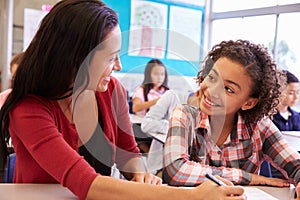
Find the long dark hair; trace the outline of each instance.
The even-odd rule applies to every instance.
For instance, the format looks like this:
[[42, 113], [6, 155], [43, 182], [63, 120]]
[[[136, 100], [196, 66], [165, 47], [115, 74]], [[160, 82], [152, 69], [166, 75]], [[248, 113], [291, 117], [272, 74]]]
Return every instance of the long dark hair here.
[[167, 90], [169, 89], [168, 84], [168, 74], [165, 65], [160, 60], [156, 59], [153, 59], [148, 62], [144, 71], [144, 80], [142, 84], [142, 85], [144, 89], [144, 97], [145, 101], [148, 101], [148, 97], [147, 96], [149, 92], [153, 87], [154, 86], [151, 77], [151, 72], [154, 66], [159, 65], [164, 67], [165, 69], [165, 79], [163, 83], [160, 87], [159, 89], [165, 88], [163, 89]]
[[2, 158], [5, 164], [8, 153], [7, 144], [10, 138], [9, 129], [9, 113], [17, 103], [29, 94], [37, 95], [49, 100], [62, 99], [72, 95], [72, 88], [79, 69], [82, 63], [91, 51], [104, 40], [108, 33], [119, 24], [117, 14], [103, 3], [98, 0], [62, 0], [54, 6], [48, 14], [43, 19], [37, 32], [26, 51], [22, 61], [17, 69], [11, 94], [9, 95], [0, 112], [1, 131], [0, 150]]

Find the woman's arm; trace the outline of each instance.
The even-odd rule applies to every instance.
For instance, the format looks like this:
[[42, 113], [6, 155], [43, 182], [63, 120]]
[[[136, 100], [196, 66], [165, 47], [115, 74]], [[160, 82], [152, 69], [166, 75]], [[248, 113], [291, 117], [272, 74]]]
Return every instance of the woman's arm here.
[[[138, 200], [154, 200], [158, 199], [171, 200], [177, 199], [178, 200], [185, 199], [194, 200], [213, 200], [218, 199], [223, 200], [241, 200], [246, 198], [243, 196], [244, 188], [230, 185], [226, 186], [219, 186], [211, 181], [207, 181], [197, 187], [188, 189], [175, 187], [165, 186], [160, 185], [160, 186], [148, 184], [143, 184], [132, 182], [116, 179], [110, 177], [106, 177], [98, 176], [94, 181], [91, 186], [87, 196], [87, 200], [94, 199], [98, 200], [103, 199], [108, 199], [121, 200], [125, 199]], [[222, 180], [227, 183], [223, 178]]]

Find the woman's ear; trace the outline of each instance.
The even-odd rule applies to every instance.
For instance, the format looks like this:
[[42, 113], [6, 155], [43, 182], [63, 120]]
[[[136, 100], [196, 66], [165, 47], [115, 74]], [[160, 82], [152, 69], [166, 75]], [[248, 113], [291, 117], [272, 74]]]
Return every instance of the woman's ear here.
[[251, 109], [258, 103], [258, 99], [256, 98], [250, 98], [242, 105], [241, 109], [243, 110], [247, 110]]

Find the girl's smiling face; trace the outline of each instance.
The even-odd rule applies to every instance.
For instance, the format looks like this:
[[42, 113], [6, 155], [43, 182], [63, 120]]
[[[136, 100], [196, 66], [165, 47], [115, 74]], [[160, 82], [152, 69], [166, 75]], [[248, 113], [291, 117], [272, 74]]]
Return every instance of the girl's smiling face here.
[[256, 105], [258, 99], [249, 97], [251, 91], [252, 81], [251, 77], [249, 76], [244, 67], [244, 66], [225, 57], [220, 57], [215, 63], [212, 69], [200, 85], [200, 91], [201, 97], [199, 101], [199, 106], [202, 111], [209, 115], [234, 115], [240, 109], [245, 110], [250, 109]]

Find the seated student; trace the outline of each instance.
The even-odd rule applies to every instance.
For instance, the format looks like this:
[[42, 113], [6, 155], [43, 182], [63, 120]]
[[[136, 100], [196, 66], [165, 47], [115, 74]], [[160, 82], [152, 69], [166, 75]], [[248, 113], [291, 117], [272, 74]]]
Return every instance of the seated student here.
[[[13, 56], [13, 57], [10, 63], [11, 82], [10, 87], [12, 86], [13, 78], [14, 80], [15, 73], [22, 59], [24, 52], [20, 52]], [[11, 92], [11, 88], [9, 88], [5, 90], [0, 93], [0, 108], [1, 108], [5, 101], [7, 97], [10, 93]]]
[[[182, 186], [194, 186], [203, 183], [206, 172], [216, 174], [229, 180], [236, 184], [249, 185], [266, 185], [284, 187], [289, 187], [288, 177], [298, 183], [300, 180], [300, 154], [289, 145], [278, 129], [269, 118], [275, 110], [280, 94], [280, 76], [284, 75], [279, 71], [265, 48], [245, 40], [230, 41], [224, 41], [214, 46], [205, 59], [198, 80], [200, 87], [197, 92], [199, 108], [186, 105], [177, 105], [170, 118], [170, 126], [164, 149], [164, 159], [163, 180], [171, 185]], [[258, 175], [261, 162], [265, 159], [279, 166], [286, 179], [269, 178]]]
[[[59, 183], [74, 193], [80, 200], [87, 199], [176, 199], [197, 199], [207, 197], [214, 200], [216, 194], [218, 199], [236, 199], [236, 195], [243, 199], [243, 188], [230, 186], [230, 182], [226, 181], [228, 186], [218, 186], [209, 180], [199, 187], [189, 190], [160, 185], [162, 180], [144, 171], [140, 167], [142, 163], [133, 138], [131, 134], [114, 135], [114, 133], [101, 131], [102, 104], [98, 102], [99, 93], [94, 91], [106, 91], [109, 86], [111, 70], [120, 69], [119, 54], [121, 43], [121, 34], [116, 13], [99, 0], [62, 0], [55, 5], [42, 21], [34, 38], [27, 49], [16, 73], [12, 91], [5, 102], [0, 112], [1, 131], [0, 152], [5, 164], [8, 153], [7, 146], [10, 136], [16, 153], [16, 159], [13, 183]], [[125, 167], [128, 167], [127, 176], [131, 181], [117, 179], [97, 173], [77, 151], [79, 144], [90, 144], [92, 138], [104, 140], [103, 144], [109, 148], [102, 152], [97, 151], [97, 156], [117, 158], [117, 154], [103, 155], [107, 152], [123, 151], [129, 157], [127, 162], [123, 159]], [[121, 86], [112, 80], [117, 92], [124, 91]], [[120, 105], [124, 110], [128, 112], [128, 106]], [[121, 137], [125, 141], [119, 142], [117, 137]], [[84, 116], [79, 118], [81, 110]], [[139, 194], [135, 191], [144, 191]], [[83, 126], [84, 122], [89, 126]]]
[[[158, 59], [153, 59], [148, 62], [144, 71], [144, 79], [142, 85], [137, 88], [132, 96], [132, 112], [135, 114], [143, 117], [148, 111], [151, 106], [155, 105], [161, 96], [163, 94], [169, 89], [168, 84], [168, 76], [166, 68], [164, 64]], [[136, 140], [138, 143], [139, 147], [144, 153], [148, 153], [152, 138], [148, 137], [147, 134], [142, 131], [140, 125], [133, 124], [134, 131]]]
[[285, 70], [283, 71], [286, 75], [287, 86], [283, 92], [282, 98], [279, 103], [277, 107], [277, 112], [273, 117], [273, 121], [276, 126], [282, 131], [300, 131], [300, 114], [291, 108], [297, 103], [299, 95], [300, 88], [300, 84], [298, 79], [295, 75], [288, 71]]
[[[297, 103], [300, 88], [300, 84], [298, 79], [295, 75], [290, 72], [286, 70], [283, 71], [286, 76], [286, 87], [282, 93], [282, 97], [277, 107], [277, 112], [273, 117], [273, 121], [280, 131], [300, 131], [300, 114], [291, 108], [292, 107]], [[282, 173], [275, 168], [273, 165], [270, 166], [272, 177], [283, 177]]]
[[167, 71], [165, 66], [160, 60], [156, 59], [153, 59], [148, 62], [144, 71], [144, 79], [142, 85], [137, 88], [134, 93], [132, 97], [132, 104], [133, 102], [132, 109], [133, 113], [138, 114], [136, 115], [144, 116], [151, 106], [153, 106], [161, 96], [164, 93], [169, 89], [168, 84], [168, 76]]

